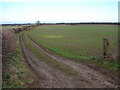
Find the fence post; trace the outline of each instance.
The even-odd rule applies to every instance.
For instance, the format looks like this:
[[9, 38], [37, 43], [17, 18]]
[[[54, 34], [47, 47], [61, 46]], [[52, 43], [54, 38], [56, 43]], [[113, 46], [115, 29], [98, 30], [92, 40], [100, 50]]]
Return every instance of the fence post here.
[[109, 49], [109, 38], [105, 37], [103, 39], [103, 58], [104, 60], [108, 60], [109, 58], [108, 47]]

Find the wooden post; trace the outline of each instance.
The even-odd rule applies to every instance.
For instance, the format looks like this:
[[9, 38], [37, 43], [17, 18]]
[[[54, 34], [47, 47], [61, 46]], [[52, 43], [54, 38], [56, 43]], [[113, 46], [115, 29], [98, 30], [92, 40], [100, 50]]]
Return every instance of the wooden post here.
[[108, 60], [109, 58], [108, 50], [109, 44], [109, 38], [105, 37], [103, 39], [103, 56], [104, 60]]

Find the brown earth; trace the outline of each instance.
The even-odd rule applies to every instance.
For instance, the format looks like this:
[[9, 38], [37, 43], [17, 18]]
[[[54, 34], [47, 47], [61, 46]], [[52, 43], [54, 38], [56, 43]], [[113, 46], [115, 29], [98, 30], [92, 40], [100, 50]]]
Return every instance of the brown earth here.
[[[9, 69], [8, 65], [10, 62], [10, 58], [11, 58], [10, 54], [13, 52], [14, 52], [16, 44], [15, 46], [15, 36], [13, 32], [7, 30], [3, 30], [2, 33], [2, 65], [3, 63], [2, 68], [3, 75], [9, 71]], [[3, 82], [5, 78], [3, 76]]]
[[[53, 59], [57, 61], [67, 65], [74, 69], [78, 74], [81, 78], [82, 77], [84, 78], [81, 80], [77, 80], [75, 77], [69, 76], [64, 73], [56, 68], [50, 67], [51, 66], [41, 61], [28, 49], [27, 48], [24, 43], [22, 39], [22, 36], [20, 36], [21, 43], [23, 48], [23, 51], [28, 61], [28, 62], [32, 68], [36, 71], [38, 75], [38, 79], [35, 82], [31, 84], [32, 86], [30, 87], [45, 88], [114, 88], [118, 87], [118, 80], [117, 75], [110, 72], [102, 69], [97, 66], [96, 66], [92, 64], [87, 64], [83, 62], [80, 62], [63, 58], [57, 55], [46, 49], [41, 47], [40, 45], [38, 46], [34, 41], [30, 39], [31, 43], [38, 49]], [[77, 75], [76, 76], [77, 78]]]

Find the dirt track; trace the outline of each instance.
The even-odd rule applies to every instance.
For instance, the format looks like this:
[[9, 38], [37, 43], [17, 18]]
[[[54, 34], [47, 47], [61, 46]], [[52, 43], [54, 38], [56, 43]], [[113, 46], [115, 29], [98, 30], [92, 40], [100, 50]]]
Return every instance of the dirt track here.
[[[113, 88], [117, 87], [117, 83], [116, 85], [117, 80], [113, 79], [113, 77], [102, 73], [101, 71], [97, 71], [89, 66], [90, 65], [87, 65], [70, 60], [66, 59], [63, 58], [53, 53], [46, 49], [44, 49], [40, 46], [39, 46], [34, 42], [30, 39], [31, 43], [35, 45], [36, 49], [37, 48], [44, 53], [55, 60], [58, 60], [56, 61], [61, 62], [73, 68], [79, 75], [79, 76], [83, 77], [84, 80], [80, 81], [81, 80], [76, 80], [75, 77], [69, 76], [65, 74], [61, 71], [55, 68], [50, 67], [49, 65], [45, 63], [40, 61], [37, 57], [35, 57], [33, 53], [27, 49], [22, 39], [22, 36], [20, 36], [21, 43], [23, 48], [23, 51], [28, 61], [28, 62], [32, 68], [36, 71], [39, 76], [38, 79], [39, 79], [36, 84], [37, 84], [36, 87], [39, 88], [39, 87], [46, 88], [85, 88], [101, 88], [106, 87]], [[87, 83], [86, 81], [87, 79]]]

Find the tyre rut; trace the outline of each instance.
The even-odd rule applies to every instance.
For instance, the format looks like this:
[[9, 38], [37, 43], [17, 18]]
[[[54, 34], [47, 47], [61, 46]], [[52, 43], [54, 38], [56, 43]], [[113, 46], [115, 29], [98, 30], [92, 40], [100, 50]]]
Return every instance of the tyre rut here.
[[20, 35], [20, 39], [23, 51], [24, 54], [27, 59], [29, 64], [37, 73], [39, 77], [38, 79], [39, 79], [37, 83], [36, 88], [78, 88], [91, 87], [91, 84], [90, 83], [86, 83], [83, 81], [76, 80], [76, 79], [63, 73], [63, 72], [55, 68], [50, 67], [49, 65], [41, 61], [27, 48], [24, 43], [22, 35]]

